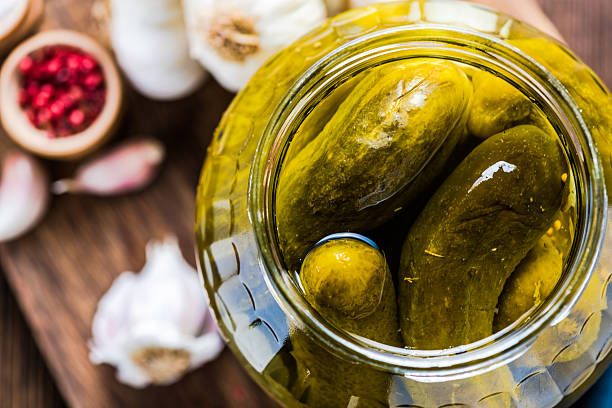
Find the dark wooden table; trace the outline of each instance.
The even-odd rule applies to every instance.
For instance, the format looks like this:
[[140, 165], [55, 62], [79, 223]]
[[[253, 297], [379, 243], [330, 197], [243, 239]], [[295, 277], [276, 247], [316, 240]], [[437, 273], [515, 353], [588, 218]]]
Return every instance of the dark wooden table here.
[[[30, 331], [4, 278], [0, 272], [0, 407], [57, 407], [64, 406], [63, 400], [32, 338]], [[556, 24], [574, 51], [580, 56], [595, 70], [608, 86], [612, 86], [612, 49], [608, 46], [612, 38], [612, 0], [541, 0], [546, 12]], [[226, 350], [218, 366], [226, 369], [234, 367], [224, 381], [238, 381], [254, 395], [253, 400], [240, 404], [240, 395], [230, 396], [222, 391], [228, 387], [210, 387], [212, 401], [218, 393], [220, 406], [270, 406], [271, 402], [263, 396], [245, 376], [232, 356]], [[90, 1], [76, 0], [47, 0], [47, 27], [62, 26], [78, 28], [88, 20]], [[206, 98], [206, 92], [221, 95], [223, 99], [208, 118], [218, 117], [231, 96], [219, 90], [217, 84], [209, 83], [204, 91], [193, 98]], [[191, 173], [195, 175], [203, 157], [203, 152], [186, 159]], [[146, 104], [153, 112], [160, 107], [135, 95], [133, 103]], [[209, 130], [196, 145], [209, 138], [215, 123], [201, 123], [201, 128]], [[184, 108], [194, 104], [192, 99], [177, 107], [173, 114], [185, 117]], [[215, 373], [212, 369], [209, 378], [215, 378]], [[95, 401], [90, 401], [90, 406], [96, 406]]]

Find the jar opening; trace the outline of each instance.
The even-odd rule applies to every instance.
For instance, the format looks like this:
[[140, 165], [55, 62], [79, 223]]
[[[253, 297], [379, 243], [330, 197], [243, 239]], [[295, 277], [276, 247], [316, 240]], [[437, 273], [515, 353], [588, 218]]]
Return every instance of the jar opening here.
[[[497, 38], [469, 30], [430, 24], [418, 24], [373, 32], [347, 43], [314, 64], [293, 86], [277, 108], [262, 137], [251, 175], [249, 213], [254, 222], [256, 235], [270, 290], [279, 302], [298, 323], [307, 326], [319, 341], [346, 358], [424, 381], [450, 380], [480, 373], [508, 363], [528, 349], [541, 331], [563, 319], [581, 294], [591, 274], [602, 243], [605, 226], [604, 212], [606, 200], [599, 163], [590, 136], [576, 106], [560, 83], [543, 67], [517, 49]], [[275, 216], [276, 189], [281, 167], [295, 132], [313, 108], [349, 79], [373, 66], [406, 59], [423, 57], [449, 60], [494, 72], [523, 91], [547, 116], [561, 137], [560, 141], [568, 157], [575, 178], [577, 215], [575, 238], [562, 278], [546, 301], [522, 319], [491, 336], [474, 343], [443, 350], [420, 350], [388, 346], [344, 332], [327, 323], [302, 297], [295, 278], [284, 266], [276, 234]]]

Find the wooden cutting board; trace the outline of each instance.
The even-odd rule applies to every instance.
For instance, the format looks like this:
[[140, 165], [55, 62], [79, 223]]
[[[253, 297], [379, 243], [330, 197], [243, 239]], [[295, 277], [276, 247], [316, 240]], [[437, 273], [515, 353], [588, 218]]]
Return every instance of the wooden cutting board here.
[[[151, 102], [128, 89], [126, 101], [127, 109], [120, 132], [113, 143], [134, 135], [148, 135], [161, 139], [167, 147], [168, 157], [157, 180], [145, 192], [114, 198], [75, 196], [55, 197], [43, 222], [31, 233], [16, 241], [0, 246], [0, 261], [9, 282], [32, 329], [35, 338], [68, 404], [75, 407], [111, 407], [126, 406], [268, 407], [274, 405], [250, 379], [227, 349], [219, 359], [188, 375], [176, 385], [135, 390], [116, 381], [113, 367], [95, 366], [89, 362], [87, 343], [91, 335], [91, 322], [99, 299], [119, 273], [126, 270], [139, 271], [145, 262], [144, 247], [149, 240], [171, 234], [178, 237], [184, 256], [194, 265], [194, 236], [193, 229], [195, 189], [206, 148], [221, 115], [233, 96], [210, 79], [196, 95], [180, 101], [168, 103]], [[79, 30], [101, 38], [101, 34], [91, 14], [93, 0], [47, 0], [46, 14], [42, 30], [61, 27]], [[54, 179], [72, 174], [75, 164], [45, 162]], [[0, 159], [14, 146], [0, 129]]]

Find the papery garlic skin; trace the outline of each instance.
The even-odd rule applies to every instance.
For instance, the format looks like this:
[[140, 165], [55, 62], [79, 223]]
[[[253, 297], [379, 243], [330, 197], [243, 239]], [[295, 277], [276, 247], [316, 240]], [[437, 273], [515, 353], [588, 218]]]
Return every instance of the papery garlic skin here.
[[181, 4], [181, 0], [111, 0], [111, 21], [110, 28], [112, 45], [120, 66], [135, 87], [147, 97], [160, 100], [172, 100], [186, 96], [199, 87], [205, 78], [205, 72], [199, 64], [190, 57], [188, 43]]
[[384, 1], [386, 0], [348, 0], [349, 6], [351, 8], [356, 8], [361, 7], [372, 4], [385, 2]]
[[362, 7], [378, 3], [389, 2], [389, 0], [347, 0], [347, 8], [350, 9]]
[[286, 45], [290, 44], [325, 20], [327, 11], [322, 0], [183, 0], [191, 53], [215, 78], [224, 88], [236, 92], [246, 85], [249, 79], [265, 61]]
[[116, 195], [139, 190], [147, 186], [157, 174], [159, 167], [165, 156], [165, 149], [161, 142], [154, 139], [141, 139], [123, 143], [110, 151], [84, 164], [77, 169], [74, 179], [62, 179], [53, 183], [51, 188], [54, 194], [73, 193], [86, 193], [100, 195]]
[[350, 0], [325, 0], [326, 8], [327, 6], [328, 16], [330, 17], [340, 13], [348, 9]]
[[38, 161], [31, 156], [18, 152], [8, 153], [4, 160], [0, 183], [0, 242], [8, 241], [16, 238], [27, 232], [37, 224], [44, 215], [49, 201], [48, 180], [47, 174]]
[[106, 363], [117, 367], [117, 378], [123, 383], [139, 388], [152, 384], [167, 384], [175, 382], [187, 372], [217, 357], [224, 345], [207, 306], [208, 302], [195, 271], [183, 258], [175, 238], [171, 238], [162, 243], [150, 243], [147, 247], [147, 262], [140, 273], [125, 272], [120, 275], [100, 301], [92, 325], [93, 337], [90, 344], [90, 360], [96, 364]]

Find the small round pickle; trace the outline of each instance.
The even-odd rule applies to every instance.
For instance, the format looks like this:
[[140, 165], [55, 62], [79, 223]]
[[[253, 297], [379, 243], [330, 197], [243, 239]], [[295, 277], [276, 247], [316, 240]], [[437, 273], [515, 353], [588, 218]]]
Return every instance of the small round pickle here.
[[431, 60], [399, 61], [377, 67], [360, 80], [317, 137], [283, 165], [279, 179], [276, 212], [279, 241], [287, 267], [296, 271], [308, 250], [321, 238], [337, 231], [363, 232], [375, 228], [394, 216], [396, 209], [402, 207], [436, 183], [459, 142], [465, 138], [465, 123], [473, 87], [464, 73], [451, 62]]
[[468, 121], [468, 129], [472, 135], [480, 139], [484, 139], [518, 124], [529, 116], [532, 110], [532, 102], [513, 86], [504, 80], [484, 71], [479, 71], [473, 75], [472, 80], [474, 87], [474, 93]]
[[[368, 339], [394, 346], [401, 346], [395, 293], [391, 275], [383, 254], [363, 241], [352, 238], [332, 239], [313, 249], [306, 257], [300, 272], [300, 278], [306, 298], [321, 316], [339, 328]], [[359, 365], [352, 364], [337, 357], [300, 330], [293, 330], [291, 336], [294, 356], [299, 365], [298, 371], [304, 375], [300, 401], [314, 407], [343, 408], [348, 406], [363, 407], [386, 407], [391, 379], [389, 374], [374, 371]]]
[[398, 297], [401, 329], [406, 346], [422, 349], [442, 349], [470, 343], [491, 335], [493, 331], [493, 320], [498, 300], [507, 279], [552, 223], [564, 197], [565, 184], [561, 175], [568, 172], [567, 164], [556, 138], [531, 125], [522, 125], [489, 137], [470, 153], [435, 193], [410, 230], [405, 241], [400, 262]]
[[394, 289], [391, 275], [384, 256], [379, 250], [358, 239], [352, 238], [341, 238], [331, 240], [314, 248], [305, 258], [300, 271], [300, 278], [306, 299], [322, 316], [340, 328], [378, 342], [394, 345], [400, 344]]

